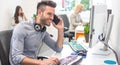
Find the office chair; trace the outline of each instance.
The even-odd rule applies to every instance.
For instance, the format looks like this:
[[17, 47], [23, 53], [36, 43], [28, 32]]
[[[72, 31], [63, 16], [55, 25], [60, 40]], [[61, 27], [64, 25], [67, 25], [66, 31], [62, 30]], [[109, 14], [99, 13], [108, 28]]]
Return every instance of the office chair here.
[[74, 35], [74, 32], [69, 31], [70, 24], [68, 18], [66, 14], [60, 14], [59, 16], [63, 19], [64, 25], [64, 36], [65, 38], [69, 38], [69, 42], [73, 39]]
[[1, 64], [4, 65], [10, 65], [9, 61], [9, 57], [10, 43], [12, 34], [12, 30], [6, 30], [4, 31], [0, 31], [0, 56]]

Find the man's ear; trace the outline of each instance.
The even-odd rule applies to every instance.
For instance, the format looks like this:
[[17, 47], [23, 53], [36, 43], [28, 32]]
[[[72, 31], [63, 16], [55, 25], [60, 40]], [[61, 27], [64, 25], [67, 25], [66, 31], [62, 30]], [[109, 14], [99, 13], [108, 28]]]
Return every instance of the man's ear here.
[[40, 15], [42, 14], [42, 11], [40, 10], [38, 10], [37, 14]]
[[40, 18], [42, 14], [42, 11], [41, 10], [37, 10], [36, 22], [37, 23], [39, 24], [40, 22]]

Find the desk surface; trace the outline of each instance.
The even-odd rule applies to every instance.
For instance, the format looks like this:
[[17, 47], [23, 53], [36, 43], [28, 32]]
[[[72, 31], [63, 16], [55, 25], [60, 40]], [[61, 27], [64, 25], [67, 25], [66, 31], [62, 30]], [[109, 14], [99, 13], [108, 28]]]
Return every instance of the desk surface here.
[[[77, 40], [78, 42], [82, 42], [84, 44], [81, 44], [85, 47], [89, 49], [88, 50], [87, 56], [86, 59], [85, 58], [81, 64], [83, 65], [97, 65], [95, 64], [100, 65], [104, 65], [104, 60], [112, 60], [116, 61], [115, 55], [109, 48], [107, 52], [110, 52], [110, 54], [106, 55], [101, 55], [102, 53], [106, 53], [106, 51], [98, 52], [98, 50], [99, 50], [104, 47], [103, 43], [100, 43], [100, 42], [97, 44], [92, 48], [88, 48], [89, 46], [89, 43], [85, 43], [85, 39], [83, 38], [78, 38]], [[98, 54], [93, 54], [96, 53]], [[117, 63], [116, 65], [118, 65]], [[86, 64], [86, 63], [87, 63], [88, 64]]]
[[[81, 64], [85, 65], [97, 65], [95, 64], [100, 65], [104, 65], [104, 61], [107, 60], [112, 60], [116, 61], [115, 54], [110, 50], [109, 49], [110, 53], [111, 54], [105, 55], [100, 54], [102, 53], [98, 54], [94, 54], [95, 53], [97, 53], [95, 52], [100, 53], [98, 52], [97, 51], [96, 49], [100, 49], [99, 46], [100, 48], [101, 44], [97, 44], [97, 46], [93, 48], [89, 48], [88, 51], [86, 59], [85, 58]], [[107, 51], [103, 52], [106, 53], [106, 52]], [[116, 65], [118, 65], [117, 63]], [[86, 63], [87, 63], [88, 64], [86, 64]]]
[[[104, 60], [115, 60], [116, 62], [116, 59], [114, 54], [111, 50], [110, 52], [112, 52], [110, 54], [106, 56], [102, 55], [94, 55], [93, 52], [94, 51], [96, 50], [93, 50], [97, 48], [89, 48], [88, 50], [87, 57], [84, 59], [83, 60], [81, 63], [81, 65], [104, 65]], [[47, 56], [51, 57], [52, 56], [58, 57], [60, 59], [68, 56], [73, 52], [69, 46], [68, 45], [64, 45], [63, 48], [62, 52], [61, 53], [57, 53], [53, 51], [49, 51], [48, 53], [47, 52], [44, 52], [41, 54], [44, 55], [47, 53], [47, 54], [49, 55], [45, 55]], [[117, 63], [116, 65], [118, 65]], [[99, 44], [98, 45], [99, 47]], [[100, 43], [100, 45], [101, 45], [101, 44]], [[50, 52], [51, 53], [49, 53], [49, 52]]]

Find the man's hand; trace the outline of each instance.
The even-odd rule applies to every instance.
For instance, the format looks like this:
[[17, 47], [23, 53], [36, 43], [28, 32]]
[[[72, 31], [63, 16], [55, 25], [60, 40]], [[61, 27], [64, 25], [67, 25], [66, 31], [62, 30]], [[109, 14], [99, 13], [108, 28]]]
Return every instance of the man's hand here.
[[60, 21], [57, 25], [53, 22], [52, 21], [53, 26], [59, 30], [64, 30], [64, 23], [61, 17], [58, 16], [58, 17], [60, 20]]
[[58, 58], [52, 57], [51, 58], [43, 60], [41, 63], [41, 65], [56, 65], [60, 64], [60, 62]]

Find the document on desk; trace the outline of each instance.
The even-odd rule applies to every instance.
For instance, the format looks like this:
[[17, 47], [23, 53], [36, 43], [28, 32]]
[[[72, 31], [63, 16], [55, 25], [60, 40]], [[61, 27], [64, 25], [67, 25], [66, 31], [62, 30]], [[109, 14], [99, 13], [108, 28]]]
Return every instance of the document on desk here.
[[72, 55], [68, 56], [64, 58], [60, 59], [60, 65], [79, 65], [79, 64], [82, 60], [82, 56], [75, 55]]

